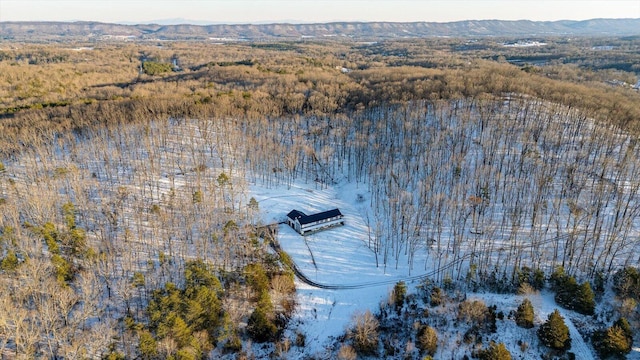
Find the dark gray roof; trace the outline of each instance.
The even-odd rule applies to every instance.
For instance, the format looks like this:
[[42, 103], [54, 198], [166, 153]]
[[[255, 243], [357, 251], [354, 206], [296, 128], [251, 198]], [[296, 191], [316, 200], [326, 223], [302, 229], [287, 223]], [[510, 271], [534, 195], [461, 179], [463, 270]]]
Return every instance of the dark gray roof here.
[[287, 214], [287, 217], [291, 219], [302, 218], [306, 217], [307, 215], [304, 213], [295, 209], [293, 210]]
[[293, 210], [286, 216], [292, 219], [296, 219], [297, 218], [301, 225], [312, 223], [321, 220], [341, 216], [343, 216], [338, 208], [326, 211], [310, 215], [307, 215], [300, 211], [296, 210]]

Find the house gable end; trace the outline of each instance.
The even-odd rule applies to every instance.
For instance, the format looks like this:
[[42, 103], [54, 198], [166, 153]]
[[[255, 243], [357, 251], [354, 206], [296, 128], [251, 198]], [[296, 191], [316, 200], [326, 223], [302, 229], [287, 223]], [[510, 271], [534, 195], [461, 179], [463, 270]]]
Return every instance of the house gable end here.
[[287, 214], [287, 219], [286, 221], [294, 230], [302, 235], [323, 230], [332, 227], [344, 225], [343, 215], [338, 208], [314, 214], [308, 215], [300, 211], [294, 209]]
[[294, 209], [287, 214], [287, 217], [292, 220], [303, 218], [307, 217], [308, 216], [304, 213], [300, 211]]

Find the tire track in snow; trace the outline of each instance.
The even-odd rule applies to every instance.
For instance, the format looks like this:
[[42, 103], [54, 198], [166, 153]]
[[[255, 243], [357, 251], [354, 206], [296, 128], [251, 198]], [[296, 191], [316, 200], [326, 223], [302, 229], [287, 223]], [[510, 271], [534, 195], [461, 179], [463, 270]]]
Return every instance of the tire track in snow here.
[[[394, 284], [400, 281], [408, 281], [423, 280], [434, 276], [443, 271], [451, 268], [471, 257], [481, 256], [487, 251], [479, 251], [466, 254], [457, 259], [445, 264], [438, 268], [429, 272], [419, 275], [393, 279], [355, 284], [325, 284], [317, 282], [308, 278], [304, 272], [302, 272], [293, 259], [290, 256], [291, 262], [290, 267], [296, 277], [305, 284], [321, 289], [336, 290], [361, 289], [370, 287]], [[274, 235], [270, 242], [271, 246], [278, 255], [284, 251]], [[538, 246], [557, 241], [570, 236], [568, 234], [549, 239], [541, 242], [537, 244]], [[513, 248], [530, 248], [533, 244], [517, 246]]]
[[[459, 258], [446, 264], [435, 270], [420, 275], [372, 282], [368, 282], [356, 284], [323, 284], [310, 279], [303, 273], [292, 258], [291, 260], [291, 264], [287, 264], [294, 273], [297, 278], [304, 283], [311, 286], [322, 289], [335, 290], [342, 290], [359, 289], [377, 286], [388, 285], [397, 283], [399, 281], [408, 281], [423, 280], [433, 276], [440, 272], [451, 268], [471, 257], [471, 254], [467, 254]], [[279, 254], [283, 251], [279, 244], [275, 239], [271, 243], [271, 247]]]

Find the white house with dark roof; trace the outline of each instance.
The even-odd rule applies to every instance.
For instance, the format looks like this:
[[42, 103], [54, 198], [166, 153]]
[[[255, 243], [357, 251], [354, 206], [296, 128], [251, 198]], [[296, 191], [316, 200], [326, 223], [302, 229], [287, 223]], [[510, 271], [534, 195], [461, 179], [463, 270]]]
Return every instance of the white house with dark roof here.
[[338, 208], [314, 214], [308, 215], [298, 210], [293, 210], [287, 214], [287, 224], [300, 234], [303, 235], [313, 232], [319, 231], [330, 228], [344, 225], [344, 217]]

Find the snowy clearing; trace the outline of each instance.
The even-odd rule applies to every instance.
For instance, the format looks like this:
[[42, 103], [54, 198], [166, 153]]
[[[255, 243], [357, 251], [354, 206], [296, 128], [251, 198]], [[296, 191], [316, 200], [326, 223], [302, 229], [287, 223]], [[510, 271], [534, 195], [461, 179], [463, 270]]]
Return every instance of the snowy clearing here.
[[[367, 193], [363, 185], [345, 183], [332, 187], [326, 188], [314, 183], [297, 183], [289, 188], [284, 186], [267, 189], [257, 186], [250, 186], [251, 195], [259, 201], [263, 223], [280, 222], [291, 209], [313, 212], [338, 207], [345, 216], [345, 226], [323, 231], [303, 237], [285, 224], [279, 225], [278, 239], [282, 247], [292, 258], [299, 268], [308, 278], [321, 284], [332, 285], [350, 285], [371, 284], [362, 288], [355, 289], [335, 290], [315, 288], [296, 279], [298, 306], [289, 329], [306, 334], [307, 342], [304, 355], [318, 355], [326, 352], [336, 338], [345, 333], [354, 313], [363, 312], [368, 309], [376, 313], [381, 304], [387, 301], [395, 283], [415, 276], [417, 272], [406, 267], [392, 268], [376, 267], [376, 256], [366, 244], [371, 240], [366, 220], [370, 211]], [[545, 293], [536, 295], [470, 294], [468, 299], [481, 299], [488, 305], [498, 305], [498, 309], [506, 313], [517, 308], [525, 297], [529, 297], [535, 307], [536, 325], [542, 324], [554, 309], [559, 309], [571, 333], [572, 343], [571, 351], [580, 359], [594, 359], [591, 349], [584, 341], [569, 316], [582, 316], [563, 309], [554, 302], [553, 294]], [[538, 349], [538, 339], [508, 320], [501, 323], [495, 340], [503, 342], [515, 354], [518, 350], [518, 340], [525, 339], [531, 346], [524, 356], [536, 356]], [[455, 343], [442, 343], [439, 354], [456, 354]], [[417, 283], [409, 284], [413, 289]]]
[[345, 216], [345, 226], [335, 228], [303, 237], [287, 225], [280, 225], [278, 239], [282, 247], [293, 259], [301, 270], [312, 280], [322, 284], [347, 285], [378, 283], [361, 289], [338, 290], [318, 289], [296, 280], [299, 304], [291, 328], [296, 327], [307, 336], [307, 346], [305, 350], [308, 354], [321, 353], [325, 346], [330, 345], [331, 340], [344, 332], [354, 312], [369, 309], [376, 310], [381, 302], [386, 299], [395, 282], [405, 278], [408, 274], [408, 268], [390, 269], [376, 266], [376, 256], [368, 247], [369, 237], [366, 219], [368, 212], [368, 196], [364, 185], [346, 184], [332, 188], [321, 188], [314, 183], [296, 184], [289, 189], [285, 186], [268, 189], [256, 186], [251, 187], [252, 196], [258, 200], [264, 223], [280, 222], [291, 209], [298, 209], [309, 213], [338, 207]]

